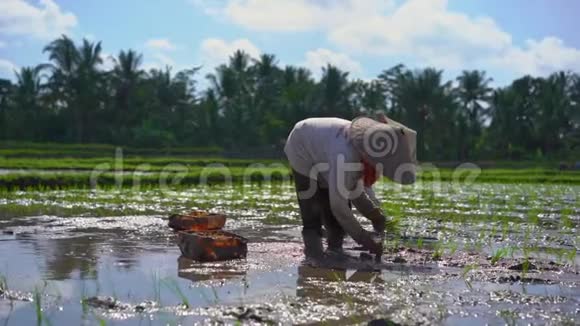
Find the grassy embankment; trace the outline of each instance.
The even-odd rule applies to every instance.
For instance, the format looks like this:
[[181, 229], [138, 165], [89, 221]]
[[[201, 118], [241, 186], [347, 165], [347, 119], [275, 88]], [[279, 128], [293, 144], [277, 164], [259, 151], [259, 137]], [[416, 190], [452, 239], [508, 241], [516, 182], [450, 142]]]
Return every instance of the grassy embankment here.
[[[0, 169], [10, 170], [0, 173], [0, 188], [11, 190], [20, 189], [88, 188], [95, 184], [102, 187], [120, 186], [130, 187], [137, 183], [143, 186], [154, 187], [164, 183], [176, 186], [191, 186], [207, 180], [210, 184], [228, 181], [239, 182], [246, 180], [259, 181], [268, 179], [277, 180], [288, 179], [290, 174], [285, 160], [243, 159], [224, 158], [220, 148], [137, 149], [124, 147], [122, 158], [115, 158], [115, 147], [110, 145], [94, 145], [15, 143], [0, 143]], [[485, 168], [478, 175], [475, 170], [467, 169], [458, 170], [443, 168], [436, 171], [426, 170], [419, 174], [419, 180], [424, 181], [434, 180], [509, 183], [556, 183], [580, 185], [580, 171], [559, 171], [556, 163], [544, 162], [503, 162], [495, 164], [497, 168]]]

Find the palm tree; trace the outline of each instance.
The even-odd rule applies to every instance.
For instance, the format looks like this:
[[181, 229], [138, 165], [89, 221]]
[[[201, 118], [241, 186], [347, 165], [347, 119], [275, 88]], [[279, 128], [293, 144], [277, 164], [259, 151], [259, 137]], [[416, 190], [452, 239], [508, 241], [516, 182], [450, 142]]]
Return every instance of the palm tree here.
[[351, 109], [350, 98], [353, 90], [348, 79], [349, 73], [342, 71], [338, 68], [329, 64], [322, 69], [322, 77], [320, 83], [321, 95], [320, 114], [323, 116], [337, 116], [345, 118], [351, 118], [354, 114]]
[[370, 82], [366, 82], [362, 80], [358, 80], [353, 83], [354, 95], [354, 104], [355, 108], [368, 114], [373, 114], [377, 112], [386, 112], [386, 105], [385, 90], [383, 84], [379, 80], [374, 80]]
[[563, 144], [562, 140], [565, 135], [569, 134], [573, 127], [572, 122], [573, 102], [572, 96], [573, 79], [571, 74], [563, 72], [553, 74], [546, 79], [536, 79], [537, 97], [536, 102], [538, 106], [534, 125], [541, 151], [543, 155], [558, 151]]
[[[228, 64], [217, 67], [214, 73], [207, 76], [219, 104], [219, 112], [223, 117], [223, 130], [226, 132], [224, 136], [226, 146], [232, 146], [236, 143], [245, 143], [255, 137], [249, 132], [255, 130], [252, 111], [256, 106], [255, 100], [256, 96], [256, 86], [253, 72], [249, 65], [251, 58], [244, 52], [238, 49], [230, 58]], [[246, 131], [239, 127], [241, 125], [246, 126]]]
[[168, 65], [163, 69], [151, 69], [148, 74], [148, 81], [153, 87], [154, 94], [158, 105], [155, 109], [157, 114], [170, 114], [174, 111], [175, 107], [173, 105], [175, 100], [172, 93], [172, 70]]
[[461, 75], [457, 78], [458, 85], [455, 90], [459, 104], [462, 109], [460, 116], [459, 127], [459, 132], [460, 148], [459, 159], [465, 159], [469, 157], [470, 149], [475, 147], [477, 140], [481, 135], [481, 128], [488, 116], [489, 102], [493, 90], [489, 85], [493, 80], [486, 77], [486, 72], [474, 70], [472, 71], [463, 71]]
[[495, 90], [492, 96], [490, 112], [491, 114], [491, 123], [489, 129], [489, 135], [486, 139], [489, 147], [489, 151], [494, 153], [498, 157], [517, 158], [517, 153], [514, 153], [514, 149], [518, 148], [517, 139], [514, 134], [517, 129], [517, 116], [516, 99], [517, 95], [512, 88], [509, 87], [502, 89]]
[[315, 96], [315, 83], [311, 76], [310, 71], [302, 67], [298, 68], [291, 66], [287, 66], [283, 73], [283, 77], [281, 95], [281, 99], [283, 110], [282, 116], [286, 122], [285, 131], [289, 130], [294, 123], [298, 121], [306, 118], [315, 114], [313, 104]]
[[229, 64], [232, 69], [238, 73], [242, 74], [246, 72], [249, 66], [249, 64], [251, 60], [250, 56], [245, 52], [242, 50], [236, 50], [233, 55], [229, 58]]
[[219, 136], [223, 133], [222, 127], [219, 122], [220, 118], [218, 111], [219, 107], [215, 90], [210, 89], [205, 92], [200, 101], [198, 109], [199, 111], [198, 121], [202, 128], [199, 133], [199, 139], [196, 143], [204, 146], [208, 146], [222, 145], [222, 137]]
[[254, 105], [250, 106], [248, 114], [249, 118], [257, 127], [249, 138], [251, 145], [262, 145], [276, 139], [280, 138], [284, 128], [284, 122], [281, 118], [282, 105], [281, 96], [283, 82], [281, 72], [277, 65], [277, 60], [275, 56], [271, 54], [262, 54], [258, 60], [254, 60], [254, 64], [250, 70], [256, 85], [254, 86], [256, 90], [255, 98], [253, 101]]
[[127, 85], [134, 85], [138, 79], [144, 76], [144, 72], [140, 68], [143, 59], [142, 55], [133, 50], [129, 50], [125, 51], [121, 50], [117, 58], [114, 58], [115, 65], [113, 69], [113, 72], [115, 76], [122, 84]]
[[378, 81], [383, 85], [380, 87], [384, 89], [384, 94], [386, 102], [387, 115], [396, 120], [401, 120], [402, 118], [401, 106], [397, 103], [397, 99], [396, 92], [402, 79], [406, 74], [410, 73], [404, 65], [400, 64], [383, 71], [378, 77]]
[[172, 91], [175, 101], [176, 110], [174, 117], [173, 127], [176, 131], [175, 133], [178, 138], [183, 139], [192, 139], [197, 133], [198, 129], [205, 128], [205, 125], [201, 126], [200, 122], [197, 118], [203, 118], [196, 111], [197, 98], [196, 97], [196, 85], [195, 76], [201, 67], [195, 67], [190, 69], [186, 69], [178, 72], [172, 80]]
[[[277, 60], [274, 55], [268, 54], [262, 54], [258, 60], [254, 60], [254, 66], [250, 68], [250, 72], [254, 77], [256, 81], [256, 96], [259, 103], [258, 105], [259, 109], [274, 109], [271, 105], [275, 99], [279, 98], [279, 94], [281, 85], [280, 80], [280, 71], [277, 66]], [[262, 112], [257, 112], [261, 115]]]
[[472, 70], [474, 71], [463, 71], [461, 75], [457, 77], [458, 85], [456, 89], [458, 98], [463, 108], [466, 112], [471, 124], [475, 126], [480, 124], [485, 117], [487, 106], [485, 105], [490, 100], [493, 89], [488, 85], [494, 80], [486, 77], [486, 73], [483, 71]]
[[81, 73], [88, 74], [94, 74], [98, 73], [98, 66], [102, 64], [103, 62], [101, 55], [102, 49], [101, 42], [93, 43], [85, 39], [84, 38], [82, 46], [78, 49], [79, 55], [79, 68]]
[[14, 102], [15, 106], [18, 110], [18, 112], [14, 112], [18, 124], [24, 127], [17, 129], [17, 133], [22, 137], [29, 140], [33, 140], [35, 137], [35, 132], [37, 129], [38, 123], [42, 108], [40, 101], [41, 92], [43, 87], [41, 81], [41, 71], [43, 70], [43, 66], [39, 66], [35, 67], [22, 67], [19, 72], [16, 72], [16, 76], [17, 82], [14, 97]]
[[73, 133], [77, 141], [82, 137], [82, 122], [80, 112], [81, 108], [78, 102], [79, 85], [78, 80], [78, 70], [80, 59], [80, 54], [73, 41], [64, 35], [50, 43], [44, 48], [43, 52], [48, 52], [51, 63], [47, 65], [52, 71], [51, 79], [49, 83], [55, 98], [55, 103], [59, 106], [64, 107], [65, 115], [70, 115], [74, 128]]
[[[50, 43], [44, 48], [44, 52], [48, 52], [51, 63], [47, 66], [52, 69], [51, 85], [57, 96], [57, 103], [64, 106], [66, 110], [72, 115], [75, 141], [81, 143], [86, 140], [88, 135], [93, 135], [93, 131], [86, 131], [87, 121], [95, 119], [95, 112], [100, 105], [99, 101], [100, 97], [102, 72], [98, 69], [102, 63], [101, 50], [101, 42], [93, 43], [84, 39], [81, 46], [77, 48], [71, 39], [64, 35]], [[91, 123], [88, 128], [95, 127]]]
[[255, 68], [257, 74], [260, 79], [264, 79], [274, 77], [274, 75], [277, 71], [277, 60], [274, 54], [262, 54], [258, 60], [254, 60]]
[[136, 109], [134, 105], [137, 88], [141, 79], [145, 77], [145, 72], [140, 69], [142, 62], [142, 55], [132, 50], [120, 51], [118, 57], [114, 59], [115, 65], [112, 72], [112, 79], [116, 110], [112, 112], [116, 126], [116, 130], [120, 133], [119, 137], [127, 137], [126, 132], [121, 132], [126, 129], [133, 124], [136, 117]]
[[8, 115], [9, 104], [10, 98], [14, 91], [13, 89], [14, 87], [11, 81], [7, 79], [0, 79], [0, 128], [3, 132], [0, 135], [3, 139], [7, 139], [8, 131], [9, 126], [7, 125], [9, 120]]
[[383, 82], [388, 82], [388, 86], [391, 105], [397, 105], [390, 111], [395, 112], [401, 121], [417, 131], [417, 155], [419, 159], [426, 157], [441, 159], [449, 159], [452, 154], [450, 150], [455, 142], [455, 129], [456, 113], [450, 88], [451, 82], [443, 82], [442, 71], [431, 68], [414, 71], [408, 70], [402, 66], [397, 66], [393, 70], [383, 72]]
[[[16, 72], [17, 85], [16, 88], [16, 97], [20, 102], [20, 104], [33, 103], [38, 99], [40, 93], [41, 87], [41, 76], [40, 74], [43, 68], [41, 65], [37, 67], [25, 67], [21, 68], [19, 72]], [[25, 108], [31, 107], [28, 105], [20, 105], [20, 107]]]
[[48, 44], [43, 50], [43, 52], [49, 52], [49, 60], [52, 61], [53, 74], [61, 74], [65, 76], [71, 76], [75, 74], [78, 66], [80, 55], [73, 41], [64, 35], [60, 38], [55, 40]]
[[564, 135], [564, 144], [567, 150], [576, 155], [580, 149], [580, 75], [574, 73], [571, 78], [572, 79], [570, 88], [571, 112], [570, 116], [571, 124], [571, 128], [568, 133]]
[[88, 121], [94, 121], [101, 106], [102, 97], [100, 93], [103, 89], [103, 74], [99, 68], [103, 61], [101, 55], [102, 48], [100, 42], [94, 43], [84, 39], [78, 50], [79, 54], [79, 62], [77, 76], [77, 95], [76, 126], [77, 135], [75, 140], [80, 143], [90, 139], [95, 133], [93, 132], [94, 124], [89, 124]]
[[491, 150], [501, 157], [507, 156], [511, 159], [523, 159], [525, 153], [533, 151], [537, 143], [537, 137], [534, 131], [534, 124], [537, 106], [535, 98], [536, 96], [536, 80], [528, 75], [513, 82], [510, 86], [495, 91], [493, 97], [491, 104], [491, 123], [489, 131], [492, 136], [490, 142], [493, 147]]

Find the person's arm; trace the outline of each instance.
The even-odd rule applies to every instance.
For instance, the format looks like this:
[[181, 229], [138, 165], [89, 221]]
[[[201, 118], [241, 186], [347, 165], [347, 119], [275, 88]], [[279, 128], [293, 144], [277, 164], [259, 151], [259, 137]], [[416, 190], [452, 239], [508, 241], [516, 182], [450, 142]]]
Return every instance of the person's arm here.
[[[351, 236], [354, 240], [372, 252], [382, 252], [382, 243], [377, 243], [372, 237], [371, 233], [363, 229], [359, 222], [356, 219], [349, 205], [349, 198], [345, 197], [344, 191], [351, 192], [355, 189], [356, 184], [353, 185], [351, 179], [345, 176], [343, 185], [339, 185], [338, 181], [338, 177], [336, 169], [331, 168], [328, 180], [330, 205], [333, 214], [336, 218], [338, 222], [347, 234]], [[342, 194], [338, 187], [342, 187]]]
[[368, 186], [370, 187], [365, 187], [365, 191], [367, 194], [369, 198], [375, 205], [375, 206], [380, 208], [381, 206], [381, 204], [376, 195], [372, 186]]
[[385, 230], [386, 218], [383, 213], [380, 207], [380, 204], [374, 193], [370, 187], [367, 187], [360, 195], [352, 199], [353, 204], [361, 214], [371, 221], [374, 230], [379, 233], [383, 233]]

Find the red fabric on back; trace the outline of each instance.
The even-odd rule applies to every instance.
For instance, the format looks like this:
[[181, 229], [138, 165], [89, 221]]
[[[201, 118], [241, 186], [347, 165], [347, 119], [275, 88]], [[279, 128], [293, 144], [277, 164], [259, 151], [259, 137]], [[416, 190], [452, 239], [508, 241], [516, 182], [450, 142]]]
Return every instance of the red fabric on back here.
[[365, 187], [369, 187], [373, 185], [380, 177], [380, 173], [376, 170], [375, 166], [369, 163], [365, 160], [361, 160], [361, 161], [363, 165], [363, 182]]

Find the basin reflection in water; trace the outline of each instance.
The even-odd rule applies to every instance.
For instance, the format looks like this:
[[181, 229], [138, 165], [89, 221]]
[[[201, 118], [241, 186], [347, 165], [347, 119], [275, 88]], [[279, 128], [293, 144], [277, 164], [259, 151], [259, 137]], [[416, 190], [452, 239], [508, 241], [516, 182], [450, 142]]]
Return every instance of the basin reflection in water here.
[[210, 280], [227, 280], [241, 278], [246, 275], [248, 268], [247, 263], [239, 261], [234, 264], [227, 264], [222, 262], [214, 263], [201, 263], [182, 256], [178, 258], [178, 277], [189, 280], [193, 282], [207, 281]]

